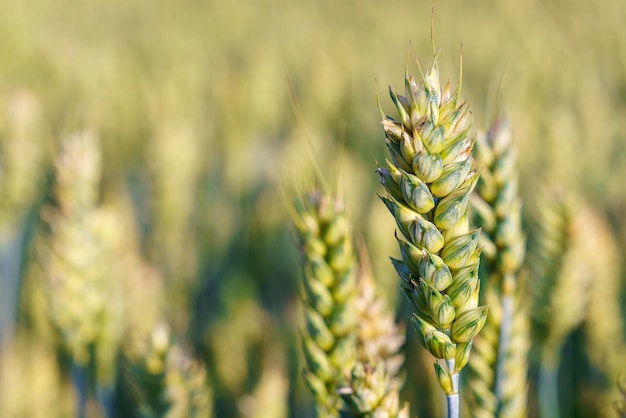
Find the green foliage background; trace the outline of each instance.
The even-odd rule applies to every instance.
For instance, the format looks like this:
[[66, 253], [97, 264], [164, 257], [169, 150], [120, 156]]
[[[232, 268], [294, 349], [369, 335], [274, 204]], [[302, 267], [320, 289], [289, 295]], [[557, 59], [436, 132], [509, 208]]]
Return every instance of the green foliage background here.
[[[158, 270], [165, 290], [165, 303], [159, 305], [178, 339], [189, 341], [193, 352], [207, 364], [216, 417], [253, 416], [248, 405], [266, 367], [276, 364], [288, 383], [284, 399], [291, 417], [312, 417], [312, 404], [299, 375], [302, 365], [298, 339], [300, 266], [283, 196], [315, 182], [313, 161], [317, 160], [324, 177], [343, 191], [358, 232], [366, 238], [377, 278], [388, 298], [402, 307], [397, 278], [387, 258], [397, 252], [392, 233], [395, 224], [375, 195], [380, 192], [373, 161], [384, 159], [383, 135], [375, 100], [377, 85], [383, 96], [386, 84], [401, 85], [408, 46], [429, 67], [431, 2], [237, 0], [227, 1], [172, 0], [17, 1], [0, 1], [0, 99], [7, 103], [16, 91], [28, 90], [39, 103], [41, 114], [36, 131], [37, 148], [45, 153], [31, 181], [39, 188], [30, 200], [17, 206], [10, 198], [7, 153], [2, 154], [2, 248], [1, 326], [5, 347], [16, 329], [29, 329], [18, 286], [11, 287], [33, 261], [30, 245], [36, 232], [38, 210], [48, 197], [52, 157], [61, 138], [86, 127], [98, 133], [103, 154], [103, 200], [128, 199], [132, 204], [140, 255]], [[626, 248], [626, 60], [626, 3], [622, 1], [453, 0], [435, 2], [435, 40], [443, 79], [458, 80], [461, 43], [463, 58], [463, 95], [471, 102], [477, 126], [486, 127], [500, 108], [507, 110], [519, 149], [522, 197], [528, 206], [534, 201], [537, 188], [548, 180], [578, 194], [609, 218], [623, 255]], [[566, 416], [588, 416], [595, 381], [574, 334], [566, 348], [563, 399], [571, 400]], [[407, 382], [403, 398], [411, 402], [413, 415], [438, 416], [438, 392], [425, 387], [427, 362], [420, 360], [413, 335], [407, 347]], [[119, 404], [118, 416], [136, 416], [132, 400]], [[11, 157], [16, 164], [27, 164], [31, 153]], [[172, 186], [158, 186], [155, 178], [172, 179]], [[176, 138], [160, 149], [160, 135]], [[154, 163], [157, 154], [172, 156], [161, 164]], [[8, 120], [6, 108], [0, 120]]]

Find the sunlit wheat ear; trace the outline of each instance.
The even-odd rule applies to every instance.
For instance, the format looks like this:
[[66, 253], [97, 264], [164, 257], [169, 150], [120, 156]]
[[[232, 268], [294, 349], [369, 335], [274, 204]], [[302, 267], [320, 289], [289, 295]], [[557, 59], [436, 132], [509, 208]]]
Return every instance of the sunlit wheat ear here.
[[62, 349], [71, 359], [74, 383], [79, 394], [78, 407], [80, 413], [84, 413], [87, 393], [88, 377], [94, 379], [100, 393], [100, 403], [106, 409], [112, 408], [113, 389], [115, 380], [117, 351], [124, 328], [123, 313], [124, 300], [119, 272], [115, 270], [116, 259], [109, 231], [116, 226], [109, 223], [110, 218], [100, 204], [101, 158], [98, 141], [94, 134], [86, 131], [67, 137], [61, 141], [59, 152], [54, 161], [54, 179], [52, 187], [52, 202], [40, 210], [41, 225], [35, 251], [36, 262], [40, 265], [38, 279], [47, 313], [47, 318], [55, 332]]
[[302, 261], [304, 269], [303, 296], [306, 326], [302, 334], [302, 344], [307, 366], [304, 377], [316, 401], [319, 417], [336, 417], [340, 408], [341, 401], [336, 391], [355, 363], [356, 357], [356, 329], [358, 317], [356, 306], [357, 289], [356, 280], [356, 260], [350, 227], [346, 217], [342, 201], [338, 198], [318, 191], [302, 197], [295, 202], [293, 220], [297, 230], [302, 256]]
[[396, 234], [402, 259], [391, 259], [402, 281], [402, 288], [413, 305], [415, 312], [411, 320], [424, 347], [436, 358], [445, 360], [444, 364], [434, 363], [440, 385], [448, 397], [449, 416], [455, 417], [459, 415], [458, 381], [460, 372], [468, 362], [473, 338], [482, 329], [487, 317], [487, 306], [478, 306], [479, 283], [478, 270], [480, 255], [479, 240], [480, 230], [470, 230], [468, 212], [470, 197], [479, 177], [472, 151], [475, 141], [469, 104], [459, 101], [460, 86], [453, 92], [449, 83], [441, 87], [436, 59], [431, 69], [422, 75], [419, 83], [407, 71], [405, 75], [405, 96], [400, 95], [390, 86], [390, 96], [397, 112], [395, 119], [381, 112], [389, 158], [384, 166], [377, 169], [379, 177], [388, 194], [382, 200], [396, 220], [398, 228]]
[[530, 245], [529, 263], [532, 275], [529, 286], [532, 291], [533, 303], [531, 311], [532, 319], [532, 336], [541, 351], [541, 364], [539, 378], [538, 394], [542, 417], [559, 416], [557, 374], [559, 369], [561, 348], [569, 333], [581, 323], [584, 317], [589, 296], [589, 288], [593, 276], [587, 247], [584, 245], [588, 223], [583, 214], [581, 203], [573, 196], [564, 194], [559, 188], [545, 188], [540, 191], [540, 195], [534, 211], [533, 222], [536, 226], [535, 238]]
[[90, 347], [98, 338], [102, 325], [101, 320], [110, 305], [108, 297], [111, 289], [111, 280], [105, 245], [97, 234], [99, 187], [101, 172], [100, 154], [96, 138], [90, 133], [81, 133], [67, 138], [62, 143], [61, 149], [55, 160], [55, 178], [53, 188], [54, 204], [42, 208], [41, 216], [43, 225], [36, 253], [38, 263], [44, 267], [41, 282], [46, 294], [49, 319], [57, 330], [62, 344], [77, 364], [86, 365], [90, 362]]
[[376, 363], [363, 364], [359, 362], [352, 370], [346, 386], [338, 390], [346, 405], [340, 412], [340, 418], [374, 418], [378, 417], [401, 418], [409, 418], [409, 406], [405, 405], [401, 407], [397, 389], [384, 361]]
[[482, 227], [481, 242], [482, 248], [482, 266], [488, 280], [484, 293], [485, 303], [490, 306], [490, 314], [480, 335], [475, 338], [473, 355], [470, 359], [468, 386], [471, 393], [470, 402], [473, 417], [526, 417], [527, 411], [529, 331], [528, 309], [523, 308], [524, 303], [518, 277], [525, 254], [525, 240], [521, 227], [521, 207], [517, 184], [518, 180], [517, 159], [510, 128], [506, 120], [498, 118], [487, 134], [478, 134], [474, 153], [481, 168], [481, 177], [472, 198], [473, 224]]

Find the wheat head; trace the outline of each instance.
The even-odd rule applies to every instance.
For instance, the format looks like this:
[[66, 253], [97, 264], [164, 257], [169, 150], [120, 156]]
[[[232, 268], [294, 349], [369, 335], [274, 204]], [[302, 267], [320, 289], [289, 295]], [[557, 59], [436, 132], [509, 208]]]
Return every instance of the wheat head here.
[[473, 339], [483, 326], [487, 316], [487, 306], [478, 306], [479, 279], [478, 270], [480, 255], [478, 230], [470, 230], [468, 212], [470, 196], [479, 178], [472, 152], [475, 141], [468, 103], [459, 103], [460, 85], [453, 93], [449, 82], [441, 89], [436, 59], [431, 69], [423, 75], [419, 83], [405, 71], [405, 96], [398, 95], [390, 86], [390, 95], [398, 114], [398, 121], [381, 112], [390, 159], [386, 162], [387, 167], [378, 169], [380, 180], [389, 194], [382, 199], [396, 220], [399, 231], [396, 235], [402, 259], [391, 259], [402, 281], [402, 288], [413, 305], [415, 312], [411, 320], [424, 347], [436, 358], [446, 360], [447, 370], [436, 361], [435, 367], [440, 385], [447, 395], [452, 416], [458, 415], [458, 375], [468, 361]]
[[303, 297], [306, 322], [302, 344], [307, 366], [304, 377], [316, 401], [318, 417], [336, 417], [341, 406], [341, 401], [336, 392], [356, 361], [357, 292], [356, 279], [356, 258], [350, 229], [341, 199], [318, 192], [314, 192], [296, 201], [295, 206], [294, 221], [298, 235], [304, 265]]
[[485, 303], [490, 306], [490, 314], [481, 333], [474, 341], [474, 355], [470, 358], [468, 384], [471, 393], [470, 402], [473, 417], [527, 417], [528, 384], [527, 380], [529, 343], [529, 312], [523, 306], [524, 299], [518, 278], [525, 254], [525, 241], [521, 225], [521, 206], [518, 190], [517, 158], [510, 128], [506, 120], [501, 117], [496, 120], [487, 134], [478, 134], [475, 155], [482, 169], [480, 180], [472, 197], [473, 221], [475, 225], [482, 225], [481, 244], [483, 248], [482, 265], [488, 279], [485, 291]]

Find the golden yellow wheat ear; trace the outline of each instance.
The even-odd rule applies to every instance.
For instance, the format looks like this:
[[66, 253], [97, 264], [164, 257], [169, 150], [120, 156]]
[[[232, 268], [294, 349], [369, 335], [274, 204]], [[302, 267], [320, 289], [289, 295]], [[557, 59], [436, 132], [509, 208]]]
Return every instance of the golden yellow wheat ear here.
[[303, 299], [306, 325], [302, 334], [302, 345], [306, 361], [305, 379], [315, 399], [319, 417], [336, 417], [341, 406], [341, 400], [336, 392], [356, 362], [357, 292], [356, 276], [357, 272], [356, 257], [349, 225], [342, 202], [339, 198], [317, 191], [298, 198], [294, 204], [293, 217], [301, 250], [304, 274], [302, 298]]
[[468, 212], [471, 194], [480, 178], [472, 152], [475, 141], [475, 134], [472, 128], [472, 117], [467, 102], [459, 102], [460, 84], [454, 92], [449, 83], [441, 87], [436, 58], [432, 67], [418, 82], [405, 70], [405, 96], [400, 95], [390, 86], [389, 93], [397, 111], [396, 119], [381, 113], [389, 157], [385, 166], [378, 169], [380, 180], [388, 193], [382, 200], [396, 220], [398, 228], [396, 236], [402, 257], [392, 261], [402, 281], [402, 288], [412, 303], [415, 311], [411, 320], [423, 345], [433, 356], [444, 361], [444, 365], [435, 361], [435, 367], [439, 382], [448, 399], [448, 413], [451, 418], [459, 415], [459, 373], [468, 362], [474, 336], [482, 329], [487, 317], [487, 306], [478, 306], [479, 283], [478, 268], [480, 257], [479, 230], [470, 230]]
[[525, 240], [521, 223], [521, 204], [518, 191], [518, 181], [517, 156], [509, 123], [502, 117], [498, 117], [486, 134], [479, 134], [475, 148], [475, 155], [482, 170], [480, 179], [472, 199], [473, 224], [481, 226], [482, 266], [487, 283], [483, 292], [484, 303], [490, 306], [490, 314], [480, 335], [475, 338], [473, 355], [470, 359], [468, 386], [471, 395], [469, 399], [472, 416], [477, 418], [498, 417], [516, 418], [527, 416], [528, 378], [528, 356], [530, 345], [528, 309], [524, 308], [522, 290], [519, 284], [519, 274], [525, 255]]

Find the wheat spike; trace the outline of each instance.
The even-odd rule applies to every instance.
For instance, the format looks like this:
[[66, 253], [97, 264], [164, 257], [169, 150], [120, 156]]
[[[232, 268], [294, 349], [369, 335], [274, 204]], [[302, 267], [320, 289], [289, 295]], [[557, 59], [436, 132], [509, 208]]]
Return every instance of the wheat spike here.
[[544, 190], [537, 211], [536, 221], [538, 229], [537, 234], [537, 241], [533, 247], [530, 265], [533, 270], [533, 280], [532, 285], [534, 302], [532, 313], [535, 335], [553, 361], [557, 360], [560, 348], [564, 340], [571, 331], [583, 321], [587, 304], [589, 286], [591, 282], [591, 273], [585, 246], [587, 222], [581, 211], [581, 204], [573, 197], [564, 195], [558, 189]]
[[541, 348], [541, 363], [538, 388], [539, 402], [542, 417], [560, 416], [557, 392], [557, 375], [560, 362], [560, 352], [562, 344], [573, 329], [581, 324], [584, 319], [592, 276], [592, 266], [589, 262], [589, 251], [585, 244], [587, 223], [581, 203], [573, 196], [564, 194], [558, 188], [546, 189], [542, 191], [542, 197], [536, 209], [537, 238], [532, 248], [529, 264], [532, 270], [532, 280], [530, 284], [532, 290], [533, 304], [531, 312], [534, 338]]
[[357, 363], [351, 372], [347, 385], [338, 391], [344, 400], [346, 405], [340, 412], [340, 418], [376, 418], [380, 417], [397, 418], [409, 418], [409, 405], [400, 406], [398, 391], [392, 377], [388, 372], [385, 361], [379, 361], [378, 363], [372, 364]]
[[525, 241], [521, 228], [521, 206], [517, 188], [518, 176], [515, 153], [509, 124], [502, 118], [498, 118], [486, 135], [479, 135], [475, 149], [475, 155], [482, 169], [480, 179], [472, 199], [472, 206], [475, 224], [484, 226], [481, 237], [483, 266], [488, 280], [485, 292], [485, 303], [490, 306], [490, 314], [480, 335], [476, 337], [472, 356], [469, 363], [470, 371], [468, 385], [472, 394], [470, 401], [472, 415], [476, 417], [527, 417], [527, 381], [529, 341], [529, 319], [527, 309], [523, 309], [523, 301], [518, 283], [518, 276], [525, 254]]
[[[118, 313], [112, 311], [121, 309], [117, 302], [121, 300], [117, 292], [119, 284], [110, 275], [113, 271], [110, 266], [111, 254], [107, 239], [101, 235], [103, 215], [99, 208], [100, 156], [97, 139], [87, 132], [66, 138], [62, 145], [62, 149], [55, 162], [54, 204], [44, 207], [41, 214], [43, 227], [36, 250], [37, 259], [43, 270], [40, 281], [45, 291], [49, 318], [61, 337], [61, 341], [76, 363], [86, 365], [90, 362], [89, 348], [100, 338], [105, 327], [102, 319]], [[118, 330], [114, 332], [118, 341], [121, 336], [120, 323], [116, 322]]]
[[344, 374], [349, 373], [356, 360], [356, 331], [357, 319], [356, 298], [357, 294], [356, 277], [356, 259], [349, 226], [341, 200], [319, 192], [315, 192], [295, 202], [294, 221], [298, 234], [303, 256], [304, 271], [303, 294], [306, 316], [306, 327], [303, 333], [303, 346], [307, 367], [305, 374], [306, 381], [315, 398], [319, 417], [336, 417], [340, 408], [341, 402], [336, 390], [341, 386]]
[[453, 92], [449, 83], [441, 89], [436, 58], [433, 65], [418, 84], [408, 70], [405, 75], [405, 96], [400, 96], [390, 87], [390, 94], [398, 113], [398, 121], [382, 114], [387, 146], [390, 158], [387, 162], [387, 167], [378, 169], [380, 180], [389, 194], [383, 200], [395, 219], [400, 232], [397, 236], [402, 258], [392, 260], [402, 282], [402, 287], [415, 309], [412, 322], [423, 345], [437, 358], [446, 360], [447, 370], [435, 362], [435, 367], [440, 385], [448, 397], [449, 416], [455, 417], [459, 415], [458, 380], [460, 371], [468, 361], [473, 338], [484, 325], [487, 315], [487, 306], [478, 306], [479, 279], [477, 275], [480, 255], [478, 244], [479, 230], [470, 231], [468, 212], [470, 196], [479, 177], [472, 154], [475, 138], [472, 128], [472, 118], [467, 102], [459, 103], [460, 86]]
[[95, 370], [95, 381], [101, 394], [100, 399], [101, 406], [106, 410], [113, 408], [113, 388], [116, 370], [115, 363], [120, 340], [124, 329], [124, 299], [116, 265], [113, 244], [107, 235], [108, 215], [100, 203], [101, 159], [98, 141], [94, 135], [86, 131], [66, 138], [61, 144], [61, 149], [54, 162], [55, 176], [53, 187], [53, 203], [44, 207], [41, 212], [41, 228], [34, 254], [40, 267], [37, 280], [42, 289], [43, 303], [50, 323], [63, 348], [70, 356], [72, 363], [72, 375], [79, 394], [77, 407], [80, 414], [84, 413], [87, 403], [89, 380], [85, 378]]
[[618, 371], [626, 369], [626, 342], [624, 338], [624, 322], [619, 303], [619, 297], [621, 290], [621, 273], [619, 268], [620, 262], [618, 247], [607, 220], [599, 213], [590, 209], [585, 209], [580, 215], [586, 217], [585, 239], [582, 244], [586, 246], [588, 258], [593, 277], [590, 285], [588, 302], [584, 320], [584, 327], [586, 350], [592, 363], [605, 375], [607, 388], [596, 399], [595, 405], [601, 416], [611, 417], [613, 413], [608, 406], [617, 393], [613, 383], [618, 377]]
[[207, 382], [206, 372], [203, 365], [190, 357], [180, 346], [171, 342], [169, 328], [165, 323], [161, 322], [156, 325], [149, 336], [135, 336], [126, 348], [125, 371], [128, 379], [140, 403], [142, 416], [149, 417], [181, 418], [185, 417], [194, 418], [210, 418], [212, 414], [212, 392]]

